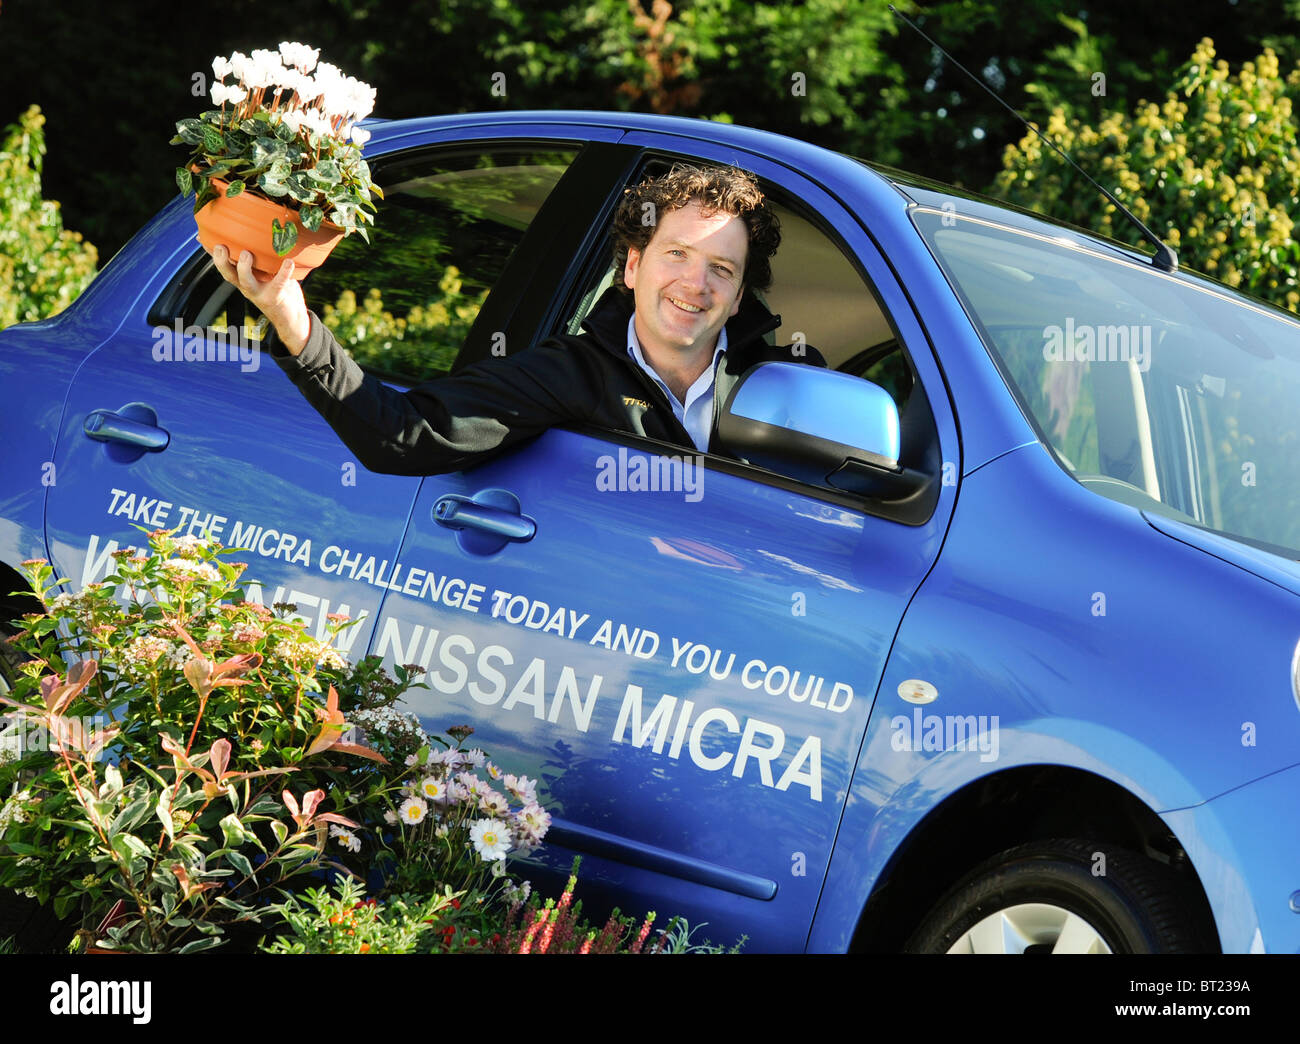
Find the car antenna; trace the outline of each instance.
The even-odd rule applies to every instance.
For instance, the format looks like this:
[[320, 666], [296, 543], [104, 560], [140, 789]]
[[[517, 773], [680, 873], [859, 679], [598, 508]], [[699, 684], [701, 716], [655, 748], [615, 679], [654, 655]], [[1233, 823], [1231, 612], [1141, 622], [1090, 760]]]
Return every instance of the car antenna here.
[[994, 90], [962, 65], [912, 21], [890, 4], [887, 9], [917, 33], [949, 61], [987, 92], [1004, 108], [1014, 116], [1099, 190], [1140, 232], [1143, 238], [1155, 246], [1156, 252], [1151, 261], [1154, 266], [1166, 272], [1174, 272], [1178, 270], [1177, 254], [1108, 190], [1081, 168], [1055, 143], [1002, 99]]

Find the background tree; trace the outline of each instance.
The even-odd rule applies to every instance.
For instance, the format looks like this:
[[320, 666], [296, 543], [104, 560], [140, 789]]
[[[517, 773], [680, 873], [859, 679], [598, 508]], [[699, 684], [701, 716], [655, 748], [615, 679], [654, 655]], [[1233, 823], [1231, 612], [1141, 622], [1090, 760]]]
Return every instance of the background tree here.
[[[1291, 238], [1300, 174], [1300, 146], [1291, 102], [1300, 88], [1300, 66], [1283, 76], [1276, 56], [1270, 49], [1232, 74], [1227, 61], [1217, 60], [1213, 43], [1204, 39], [1161, 102], [1139, 103], [1131, 116], [1121, 111], [1108, 112], [1095, 126], [1070, 124], [1061, 108], [1052, 113], [1046, 132], [1180, 254], [1180, 263], [1294, 311], [1300, 306], [1300, 248]], [[1136, 245], [1142, 243], [1132, 225], [1032, 134], [1008, 148], [994, 194]]]
[[78, 233], [64, 229], [59, 203], [42, 198], [41, 173], [45, 150], [43, 130], [44, 118], [34, 105], [23, 114], [16, 125], [6, 127], [0, 149], [0, 328], [19, 322], [35, 320], [60, 312], [71, 303], [96, 273], [97, 250]]
[[[1001, 166], [1002, 149], [1023, 134], [1018, 122], [887, 13], [887, 0], [445, 0], [397, 4], [375, 0], [296, 0], [292, 5], [223, 0], [220, 17], [196, 19], [193, 9], [169, 0], [3, 0], [0, 32], [7, 60], [0, 64], [0, 121], [14, 119], [33, 102], [49, 117], [46, 189], [63, 203], [68, 221], [111, 255], [174, 194], [174, 121], [191, 113], [211, 82], [210, 58], [301, 37], [322, 48], [325, 57], [378, 88], [379, 115], [395, 117], [504, 109], [624, 109], [728, 120], [792, 135], [835, 149], [975, 189], [988, 189]], [[1161, 97], [1201, 36], [1213, 36], [1220, 56], [1236, 66], [1268, 45], [1289, 61], [1296, 52], [1293, 26], [1300, 0], [1182, 0], [1177, 4], [1133, 4], [1124, 0], [910, 0], [898, 3], [964, 64], [1035, 120], [1060, 109], [1067, 121], [1098, 125], [1108, 111], [1131, 111], [1139, 98]]]

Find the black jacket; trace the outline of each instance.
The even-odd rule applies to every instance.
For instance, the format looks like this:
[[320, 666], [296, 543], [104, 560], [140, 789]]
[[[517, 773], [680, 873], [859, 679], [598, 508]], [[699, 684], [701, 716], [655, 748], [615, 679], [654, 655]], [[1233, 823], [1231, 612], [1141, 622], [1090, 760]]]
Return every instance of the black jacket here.
[[[673, 443], [694, 451], [689, 434], [676, 418], [662, 389], [627, 354], [627, 325], [633, 309], [632, 296], [611, 287], [584, 321], [582, 335], [558, 335], [514, 355], [481, 361], [452, 376], [436, 378], [401, 393], [363, 372], [314, 313], [308, 342], [298, 357], [290, 356], [273, 332], [264, 346], [306, 398], [327, 421], [363, 466], [374, 472], [407, 475], [436, 474], [461, 470], [555, 425], [593, 425]], [[817, 350], [807, 346], [777, 348], [767, 344], [762, 337], [781, 323], [747, 292], [738, 313], [727, 322], [728, 347], [716, 374], [710, 451], [717, 452], [717, 419], [729, 393], [747, 368], [764, 361], [792, 361], [826, 365]]]

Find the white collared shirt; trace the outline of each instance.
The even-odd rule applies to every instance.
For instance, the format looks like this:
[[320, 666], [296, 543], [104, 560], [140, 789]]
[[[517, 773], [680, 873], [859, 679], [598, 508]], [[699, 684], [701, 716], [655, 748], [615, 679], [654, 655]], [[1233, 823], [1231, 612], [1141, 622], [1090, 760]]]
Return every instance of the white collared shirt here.
[[707, 452], [711, 432], [716, 368], [720, 357], [727, 349], [727, 333], [725, 328], [720, 332], [711, 363], [687, 390], [685, 403], [680, 402], [660, 376], [644, 358], [635, 330], [635, 314], [628, 322], [628, 353], [636, 362], [664, 391], [676, 417], [686, 429], [697, 449]]

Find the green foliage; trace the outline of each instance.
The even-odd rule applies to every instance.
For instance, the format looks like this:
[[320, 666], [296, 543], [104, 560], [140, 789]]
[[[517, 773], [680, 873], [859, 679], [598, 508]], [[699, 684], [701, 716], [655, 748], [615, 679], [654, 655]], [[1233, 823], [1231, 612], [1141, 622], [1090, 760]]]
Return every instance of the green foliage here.
[[[1140, 104], [1132, 115], [1112, 110], [1095, 126], [1072, 124], [1060, 108], [1054, 112], [1045, 131], [1178, 252], [1183, 265], [1294, 311], [1300, 306], [1300, 248], [1291, 238], [1300, 172], [1300, 143], [1291, 107], [1300, 84], [1300, 66], [1284, 77], [1275, 54], [1267, 50], [1233, 76], [1226, 61], [1216, 61], [1213, 42], [1204, 39], [1161, 102]], [[1007, 150], [994, 192], [1014, 202], [1134, 244], [1142, 243], [1132, 226], [1083, 179], [1033, 136], [1029, 135]]]
[[[371, 180], [369, 167], [356, 144], [329, 134], [315, 132], [305, 127], [295, 130], [267, 109], [256, 109], [246, 116], [233, 106], [178, 121], [171, 144], [189, 145], [193, 150], [185, 166], [177, 168], [174, 178], [183, 194], [194, 193], [196, 213], [221, 193], [230, 198], [248, 189], [300, 212], [302, 224], [312, 232], [320, 229], [326, 218], [348, 234], [355, 232], [368, 239], [366, 224], [373, 221], [375, 206], [370, 195], [383, 195]], [[273, 221], [272, 239], [277, 254], [285, 256], [298, 239], [297, 223]]]
[[365, 888], [353, 878], [344, 878], [330, 888], [309, 888], [301, 897], [290, 896], [275, 908], [291, 932], [261, 946], [264, 952], [275, 954], [402, 954], [415, 952], [422, 937], [433, 931], [440, 912], [449, 907], [455, 897], [449, 888], [443, 893], [426, 897], [393, 895], [380, 902], [363, 899]]
[[46, 318], [63, 310], [76, 298], [95, 275], [98, 257], [95, 247], [83, 241], [81, 235], [63, 228], [59, 203], [42, 199], [41, 176], [45, 152], [44, 117], [37, 106], [31, 106], [20, 118], [18, 124], [7, 127], [0, 149], [0, 328], [16, 323]]
[[[381, 756], [344, 736], [347, 723], [334, 687], [322, 698], [320, 677], [344, 679], [348, 666], [335, 649], [307, 634], [301, 623], [244, 600], [237, 582], [243, 567], [220, 560], [217, 546], [159, 531], [150, 535], [151, 556], [129, 549], [115, 553], [115, 573], [75, 594], [54, 594], [50, 565], [38, 560], [23, 565], [47, 611], [28, 616], [13, 645], [28, 656], [5, 701], [21, 738], [18, 756], [0, 764], [0, 792], [13, 795], [0, 807], [0, 885], [52, 904], [57, 916], [81, 915], [88, 943], [147, 952], [192, 952], [220, 945], [231, 925], [261, 923], [268, 892], [327, 864], [327, 839], [359, 828], [341, 813], [370, 802], [382, 808], [384, 777], [356, 768]], [[88, 932], [108, 913], [103, 932]]]
[[395, 316], [385, 309], [380, 289], [371, 288], [360, 303], [352, 290], [343, 290], [334, 304], [324, 304], [321, 316], [323, 322], [358, 363], [390, 374], [427, 376], [448, 371], [465, 340], [488, 292], [466, 293], [457, 267], [448, 265], [438, 283], [440, 296], [411, 308], [405, 316]]

